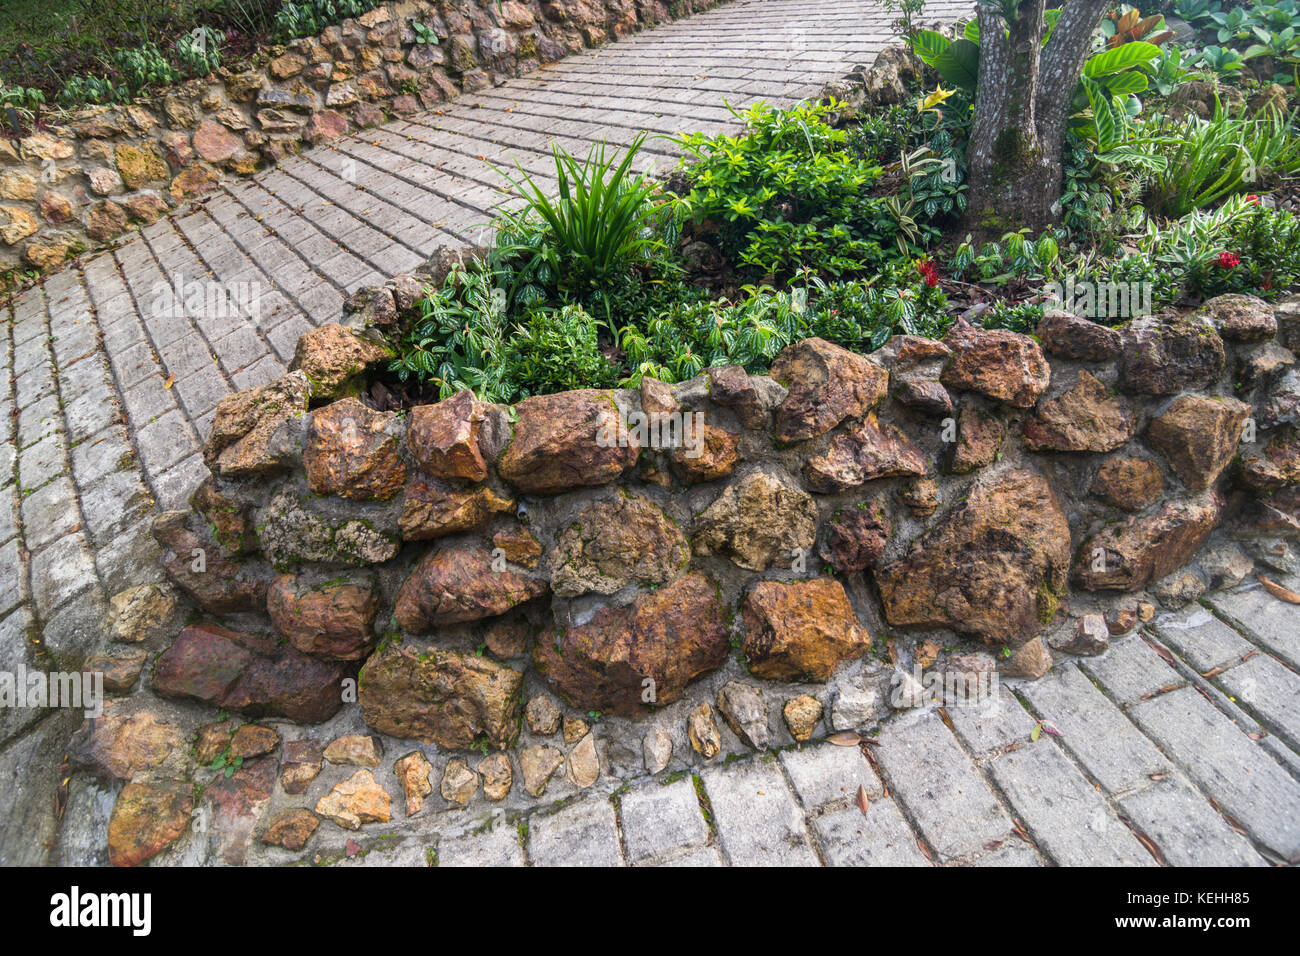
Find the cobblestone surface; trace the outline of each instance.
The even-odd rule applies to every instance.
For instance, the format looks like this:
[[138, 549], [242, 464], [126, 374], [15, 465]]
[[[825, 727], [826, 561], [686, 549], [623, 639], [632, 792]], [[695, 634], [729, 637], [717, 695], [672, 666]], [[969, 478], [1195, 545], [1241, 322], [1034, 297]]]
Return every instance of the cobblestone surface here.
[[[145, 519], [154, 507], [179, 506], [204, 472], [198, 451], [220, 397], [280, 375], [302, 330], [335, 318], [347, 292], [418, 264], [440, 242], [475, 239], [505, 197], [493, 168], [514, 160], [544, 178], [552, 140], [579, 151], [600, 138], [626, 144], [641, 130], [664, 133], [735, 128], [722, 99], [741, 109], [757, 98], [789, 106], [888, 42], [887, 14], [877, 7], [812, 0], [739, 0], [723, 7], [567, 60], [537, 73], [295, 159], [251, 179], [226, 184], [211, 197], [56, 275], [6, 305], [0, 360], [9, 372], [0, 403], [9, 431], [0, 450], [0, 669], [78, 662], [101, 631], [107, 597], [124, 587], [161, 578]], [[994, 706], [895, 713], [858, 748], [812, 743], [774, 753], [732, 753], [695, 772], [604, 776], [599, 786], [521, 811], [497, 812], [478, 795], [469, 807], [411, 818], [388, 844], [347, 863], [470, 865], [996, 865], [1091, 864], [1255, 865], [1300, 860], [1300, 677], [1300, 633], [1295, 609], [1248, 585], [1117, 641], [1103, 657], [1062, 663], [1038, 684], [1004, 683]], [[68, 795], [68, 816], [85, 822], [59, 836], [50, 798], [72, 722], [67, 714], [0, 710], [0, 863], [105, 863], [101, 839], [112, 790], [79, 779]], [[158, 307], [162, 289], [200, 280], [219, 280], [234, 301], [255, 288], [259, 308], [215, 308], [192, 318]], [[670, 140], [650, 139], [647, 154], [662, 166], [676, 161]], [[345, 831], [323, 823], [320, 854], [344, 845]], [[931, 8], [942, 16], [964, 12], [969, 4], [945, 2]], [[202, 849], [191, 848], [169, 862], [205, 862]], [[262, 848], [249, 862], [285, 862]], [[1037, 734], [1040, 720], [1060, 734]]]

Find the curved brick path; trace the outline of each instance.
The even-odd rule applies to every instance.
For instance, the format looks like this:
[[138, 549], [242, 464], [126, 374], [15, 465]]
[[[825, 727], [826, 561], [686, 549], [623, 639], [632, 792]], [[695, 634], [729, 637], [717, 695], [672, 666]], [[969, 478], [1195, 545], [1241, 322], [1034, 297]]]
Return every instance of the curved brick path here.
[[[0, 357], [9, 386], [0, 400], [8, 424], [0, 486], [0, 670], [80, 658], [101, 648], [107, 596], [160, 575], [146, 520], [156, 508], [179, 507], [205, 472], [197, 452], [222, 395], [279, 377], [304, 329], [337, 318], [346, 293], [417, 265], [441, 242], [475, 239], [504, 198], [491, 165], [509, 166], [513, 158], [544, 180], [551, 138], [578, 152], [600, 138], [624, 144], [639, 132], [722, 131], [736, 125], [721, 101], [743, 108], [758, 98], [784, 107], [808, 96], [888, 43], [887, 15], [870, 5], [817, 0], [741, 0], [567, 60], [526, 77], [298, 157], [250, 179], [236, 181], [108, 251], [85, 259], [8, 304]], [[890, 720], [881, 736], [874, 771], [856, 749], [822, 745], [705, 769], [697, 780], [651, 781], [512, 824], [469, 831], [462, 817], [432, 816], [394, 843], [415, 863], [435, 844], [441, 862], [546, 862], [586, 852], [592, 862], [1152, 863], [1153, 855], [1133, 834], [1140, 830], [1168, 863], [1241, 863], [1300, 858], [1300, 677], [1300, 641], [1295, 612], [1254, 589], [1213, 597], [1213, 615], [1198, 606], [1082, 665], [1066, 662], [1038, 683], [1005, 690], [997, 714], [953, 710], [951, 728], [933, 710]], [[76, 714], [2, 709], [0, 718], [0, 863], [100, 861], [104, 847], [79, 844], [85, 825], [60, 837], [49, 799]], [[219, 309], [193, 319], [155, 308], [159, 286], [203, 279], [261, 291], [255, 317]], [[73, 795], [82, 816], [103, 812], [96, 790]], [[675, 161], [670, 142], [652, 139], [646, 149], [661, 166]], [[1039, 717], [1054, 721], [1064, 736], [1029, 741]], [[942, 0], [931, 8], [937, 16], [960, 16], [970, 3]], [[850, 803], [859, 782], [873, 801], [866, 819]]]

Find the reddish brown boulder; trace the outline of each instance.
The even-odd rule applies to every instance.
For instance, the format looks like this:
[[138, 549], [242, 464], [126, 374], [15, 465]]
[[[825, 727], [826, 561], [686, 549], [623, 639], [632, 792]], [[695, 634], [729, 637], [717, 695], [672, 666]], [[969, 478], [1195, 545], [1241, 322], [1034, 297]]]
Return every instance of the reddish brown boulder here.
[[1197, 491], [1207, 488], [1215, 482], [1239, 451], [1243, 424], [1250, 415], [1250, 406], [1231, 398], [1213, 399], [1201, 396], [1185, 395], [1176, 400], [1165, 412], [1151, 421], [1147, 433], [1148, 442], [1165, 456], [1175, 474], [1192, 490]]
[[786, 399], [775, 409], [773, 438], [778, 442], [793, 443], [825, 434], [847, 418], [860, 418], [887, 394], [888, 372], [865, 357], [819, 338], [810, 338], [791, 345], [782, 351], [772, 363], [769, 376], [789, 390]]
[[229, 477], [253, 475], [288, 467], [297, 461], [297, 451], [286, 426], [289, 420], [306, 412], [311, 391], [306, 375], [301, 372], [291, 372], [282, 378], [262, 386], [225, 396], [218, 403], [210, 434], [203, 451], [205, 462], [218, 474]]
[[548, 592], [548, 582], [506, 569], [495, 570], [493, 555], [484, 546], [432, 549], [417, 564], [398, 592], [394, 611], [398, 626], [409, 632], [420, 632], [444, 625], [477, 620], [501, 614], [513, 607]]
[[1006, 434], [1006, 426], [1000, 418], [968, 403], [962, 409], [958, 422], [958, 430], [949, 469], [956, 474], [965, 474], [990, 465], [996, 461]]
[[401, 646], [389, 643], [370, 656], [359, 677], [359, 699], [364, 720], [373, 729], [401, 739], [413, 739], [451, 749], [468, 749], [481, 740], [500, 750], [512, 746], [520, 731], [520, 696], [523, 678], [521, 672], [476, 654], [463, 654], [409, 643]]
[[401, 491], [406, 479], [406, 467], [398, 455], [398, 439], [394, 436], [395, 418], [394, 413], [374, 411], [355, 398], [347, 398], [316, 410], [311, 417], [303, 459], [308, 485], [313, 494], [321, 496], [334, 495], [356, 501], [391, 499]]
[[337, 323], [328, 323], [302, 334], [296, 343], [294, 355], [289, 366], [290, 371], [302, 371], [311, 385], [313, 400], [328, 402], [359, 393], [365, 387], [365, 373], [393, 357], [393, 350], [384, 344]]
[[243, 765], [228, 776], [222, 775], [205, 791], [213, 808], [212, 831], [215, 836], [215, 852], [218, 859], [227, 865], [238, 866], [245, 864], [247, 849], [257, 826], [274, 790], [275, 782], [275, 764], [269, 760], [257, 760]]
[[1047, 310], [1038, 327], [1037, 334], [1046, 353], [1068, 359], [1096, 361], [1109, 361], [1119, 357], [1122, 345], [1121, 336], [1116, 330], [1092, 321], [1061, 310]]
[[807, 552], [814, 545], [818, 517], [817, 506], [809, 494], [787, 481], [764, 472], [753, 472], [730, 484], [698, 518], [692, 543], [697, 554], [724, 554], [741, 567], [759, 572], [777, 564], [789, 567], [795, 552]]
[[1080, 547], [1073, 574], [1074, 580], [1086, 590], [1138, 590], [1180, 568], [1187, 563], [1206, 541], [1218, 521], [1222, 504], [1216, 495], [1210, 494], [1197, 499], [1166, 503], [1155, 515], [1143, 518], [1131, 517], [1122, 523], [1109, 525], [1086, 539]]
[[748, 375], [740, 365], [710, 367], [708, 371], [711, 398], [717, 405], [728, 408], [734, 412], [744, 427], [756, 430], [765, 428], [768, 417], [768, 406], [755, 383], [755, 379]]
[[512, 439], [498, 463], [498, 473], [525, 493], [550, 494], [577, 487], [604, 484], [614, 479], [636, 462], [640, 450], [635, 431], [627, 428], [611, 392], [587, 389], [529, 398], [515, 406], [516, 418]]
[[108, 825], [108, 857], [112, 866], [135, 866], [155, 856], [186, 832], [190, 826], [193, 807], [193, 789], [190, 784], [178, 781], [160, 781], [155, 783], [127, 783], [119, 794], [113, 808]]
[[317, 723], [329, 718], [341, 707], [341, 684], [346, 674], [341, 665], [317, 660], [277, 643], [274, 639], [236, 632], [211, 624], [196, 624], [185, 628], [158, 661], [153, 679], [153, 689], [162, 697], [193, 699], [256, 717], [282, 717], [301, 723]]
[[891, 532], [891, 523], [882, 498], [863, 500], [855, 506], [846, 506], [829, 522], [823, 555], [837, 571], [844, 572], [861, 571], [876, 564], [883, 554]]
[[267, 611], [276, 632], [305, 654], [342, 660], [357, 660], [364, 657], [374, 637], [374, 620], [379, 606], [380, 596], [372, 578], [360, 575], [342, 575], [326, 580], [324, 572], [282, 573], [273, 580], [268, 592]]
[[487, 522], [493, 515], [510, 511], [515, 507], [514, 501], [500, 496], [488, 486], [456, 487], [437, 479], [417, 477], [407, 486], [399, 523], [399, 530], [404, 540], [429, 540], [478, 528]]
[[1222, 339], [1207, 323], [1188, 317], [1179, 318], [1160, 317], [1135, 320], [1124, 330], [1120, 370], [1121, 389], [1131, 393], [1151, 395], [1172, 395], [1184, 390], [1201, 388], [1216, 380], [1224, 371], [1226, 359]]
[[423, 469], [435, 477], [459, 481], [482, 482], [488, 477], [488, 469], [481, 443], [490, 406], [477, 400], [472, 391], [464, 390], [436, 404], [418, 406], [411, 410], [407, 440], [413, 454]]
[[1113, 506], [1129, 511], [1138, 511], [1155, 502], [1164, 493], [1165, 481], [1162, 471], [1156, 463], [1147, 459], [1129, 457], [1107, 459], [1099, 469], [1090, 488], [1090, 493]]
[[206, 612], [220, 614], [261, 609], [265, 603], [267, 584], [262, 567], [233, 562], [224, 557], [220, 548], [190, 529], [188, 512], [174, 511], [161, 513], [153, 522], [152, 533], [162, 550], [161, 564], [169, 579], [194, 600]]
[[840, 492], [878, 478], [923, 475], [929, 470], [925, 458], [901, 430], [892, 425], [879, 423], [874, 415], [869, 415], [857, 428], [836, 436], [823, 454], [812, 457], [805, 464], [804, 473], [810, 487], [818, 492]]
[[281, 754], [280, 775], [281, 786], [287, 794], [302, 794], [319, 773], [323, 764], [323, 754], [319, 743], [306, 739], [285, 741]]
[[280, 735], [271, 728], [252, 723], [243, 725], [236, 730], [230, 741], [230, 755], [232, 759], [246, 760], [271, 753], [280, 743]]
[[175, 727], [160, 720], [146, 709], [127, 714], [123, 710], [124, 704], [106, 707], [101, 717], [86, 720], [68, 744], [68, 756], [74, 764], [84, 767], [103, 777], [129, 780], [136, 772], [160, 766], [182, 741], [182, 733]]
[[253, 553], [259, 548], [256, 532], [248, 509], [237, 504], [219, 490], [215, 478], [209, 477], [193, 493], [190, 500], [192, 508], [204, 518], [211, 531], [213, 537], [226, 555], [235, 556]]
[[543, 552], [543, 547], [533, 534], [522, 526], [496, 532], [492, 539], [494, 549], [498, 549], [508, 562], [531, 568], [536, 567]]
[[1076, 386], [1054, 398], [1041, 400], [1023, 427], [1023, 439], [1027, 448], [1038, 451], [1095, 452], [1110, 451], [1126, 443], [1136, 432], [1137, 422], [1133, 411], [1124, 399], [1110, 394], [1102, 383], [1086, 371], [1079, 371]]
[[979, 393], [1006, 404], [1027, 409], [1036, 403], [1050, 383], [1051, 368], [1037, 343], [1027, 336], [1005, 330], [985, 330], [959, 320], [944, 339], [955, 355], [940, 379], [944, 385]]
[[212, 163], [221, 163], [234, 157], [243, 147], [242, 140], [220, 124], [210, 120], [205, 120], [199, 126], [193, 137], [192, 142], [194, 150], [202, 160]]
[[840, 662], [860, 657], [871, 646], [867, 629], [860, 624], [841, 583], [829, 577], [790, 582], [761, 581], [751, 590], [745, 599], [743, 648], [749, 672], [755, 676], [770, 679], [826, 681]]
[[914, 543], [905, 558], [875, 571], [887, 621], [897, 627], [945, 628], [979, 637], [986, 643], [1019, 646], [1032, 638], [1055, 614], [1065, 587], [1072, 552], [1069, 523], [1048, 481], [1033, 472], [1018, 470], [977, 481], [965, 501]]
[[689, 682], [723, 664], [729, 650], [726, 610], [715, 584], [701, 572], [694, 572], [668, 586], [640, 595], [630, 607], [601, 608], [587, 623], [540, 635], [532, 659], [545, 677], [573, 706], [630, 716], [650, 711], [649, 705], [664, 705], [678, 699]]

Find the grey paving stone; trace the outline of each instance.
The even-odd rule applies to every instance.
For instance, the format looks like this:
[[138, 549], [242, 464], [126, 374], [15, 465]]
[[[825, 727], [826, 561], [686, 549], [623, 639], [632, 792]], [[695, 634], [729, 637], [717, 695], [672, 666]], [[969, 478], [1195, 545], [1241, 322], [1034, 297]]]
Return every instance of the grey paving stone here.
[[1094, 686], [1086, 675], [1073, 663], [1059, 664], [1040, 680], [1025, 683], [1021, 690], [1034, 708], [1063, 735], [1059, 741], [1106, 791], [1113, 794], [1146, 783], [1153, 772], [1170, 769], [1168, 762], [1157, 749], [1108, 698]]
[[1259, 866], [1267, 864], [1245, 838], [1232, 829], [1203, 796], [1181, 779], [1171, 778], [1118, 800], [1123, 811], [1139, 829], [1157, 844], [1169, 864], [1175, 866]]
[[32, 593], [37, 612], [43, 618], [48, 618], [53, 611], [72, 599], [96, 587], [95, 565], [84, 534], [77, 532], [62, 537], [32, 557], [30, 567]]
[[1018, 837], [1014, 837], [1002, 843], [995, 849], [978, 858], [973, 865], [979, 867], [995, 868], [1000, 867], [1042, 867], [1043, 863], [1034, 849]]
[[857, 746], [841, 747], [825, 743], [815, 743], [780, 751], [780, 760], [805, 808], [812, 811], [834, 801], [854, 800], [861, 785], [871, 798], [882, 792], [881, 784]]
[[20, 555], [20, 544], [18, 538], [11, 538], [0, 547], [0, 565], [4, 570], [0, 574], [0, 614], [7, 614], [27, 599], [26, 565]]
[[535, 866], [620, 866], [622, 862], [613, 806], [604, 796], [592, 796], [566, 806], [555, 812], [540, 811], [529, 816], [528, 855]]
[[24, 536], [28, 549], [34, 552], [44, 547], [57, 538], [77, 528], [81, 522], [75, 489], [71, 480], [66, 477], [59, 477], [23, 497], [20, 508], [24, 529]]
[[720, 845], [733, 866], [816, 866], [818, 861], [809, 841], [802, 813], [776, 764], [756, 759], [726, 766], [706, 768], [701, 775], [711, 807]]
[[473, 832], [441, 840], [437, 847], [438, 867], [490, 866], [495, 867], [521, 867], [526, 865], [519, 832], [512, 821], [500, 819], [481, 832]]
[[893, 796], [902, 804], [931, 847], [945, 859], [960, 858], [978, 851], [992, 840], [1005, 839], [1013, 825], [971, 759], [942, 722], [937, 713], [929, 712], [905, 719], [897, 719], [884, 727], [876, 753]]
[[682, 853], [673, 855], [667, 859], [646, 864], [658, 867], [672, 867], [676, 868], [695, 867], [720, 867], [724, 865], [721, 854], [715, 847], [705, 846], [688, 850]]
[[1260, 653], [1218, 676], [1215, 681], [1269, 729], [1287, 741], [1292, 748], [1300, 749], [1300, 676], [1266, 653]]
[[118, 470], [127, 469], [135, 470], [134, 453], [124, 426], [115, 425], [72, 447], [71, 454], [73, 476], [79, 486], [86, 487], [105, 475]]
[[814, 817], [812, 822], [827, 864], [834, 866], [925, 866], [930, 864], [918, 846], [916, 837], [907, 824], [894, 801], [886, 796], [870, 800], [868, 811], [865, 816], [856, 805]]
[[[1253, 581], [1248, 587], [1208, 595], [1208, 600], [1212, 607], [1253, 642], [1271, 651], [1293, 667], [1300, 667], [1300, 609], [1275, 598]], [[1300, 588], [1300, 581], [1273, 574], [1273, 579], [1292, 589]]]
[[999, 686], [998, 694], [988, 699], [948, 705], [945, 709], [953, 723], [954, 730], [963, 744], [978, 757], [1006, 747], [1018, 740], [1027, 739], [1037, 722], [1006, 687]]
[[136, 433], [136, 442], [141, 457], [150, 474], [160, 474], [195, 451], [197, 445], [181, 412], [174, 409], [140, 427]]
[[994, 759], [989, 765], [989, 772], [1036, 843], [1061, 866], [1145, 866], [1154, 864], [1152, 857], [1107, 805], [1100, 795], [1050, 738], [1041, 738]]
[[1130, 705], [1165, 687], [1181, 685], [1187, 682], [1137, 634], [1116, 640], [1104, 655], [1080, 662], [1084, 670], [1097, 679], [1108, 694], [1122, 705]]
[[1251, 644], [1203, 607], [1195, 605], [1174, 614], [1163, 615], [1154, 621], [1154, 629], [1161, 642], [1173, 649], [1200, 673], [1235, 662], [1252, 649]]
[[635, 863], [666, 856], [679, 848], [704, 845], [709, 836], [709, 829], [700, 808], [692, 779], [685, 778], [666, 785], [653, 781], [624, 793], [621, 797], [619, 811], [628, 861]]
[[1131, 713], [1138, 725], [1162, 747], [1199, 787], [1251, 833], [1253, 837], [1290, 862], [1300, 861], [1300, 784], [1194, 688], [1187, 687], [1132, 707]]
[[23, 490], [36, 490], [66, 470], [66, 445], [62, 435], [55, 431], [25, 449], [18, 456], [18, 482]]

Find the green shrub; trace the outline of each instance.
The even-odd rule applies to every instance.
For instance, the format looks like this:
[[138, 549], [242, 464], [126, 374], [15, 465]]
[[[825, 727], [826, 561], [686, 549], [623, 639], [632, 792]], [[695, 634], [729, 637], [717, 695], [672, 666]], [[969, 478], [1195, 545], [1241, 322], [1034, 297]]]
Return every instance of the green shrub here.
[[509, 341], [504, 360], [506, 381], [516, 388], [520, 397], [584, 388], [603, 388], [613, 386], [618, 379], [617, 368], [599, 351], [597, 322], [578, 306], [570, 305], [557, 310], [546, 310], [533, 313], [526, 324], [518, 326]]

